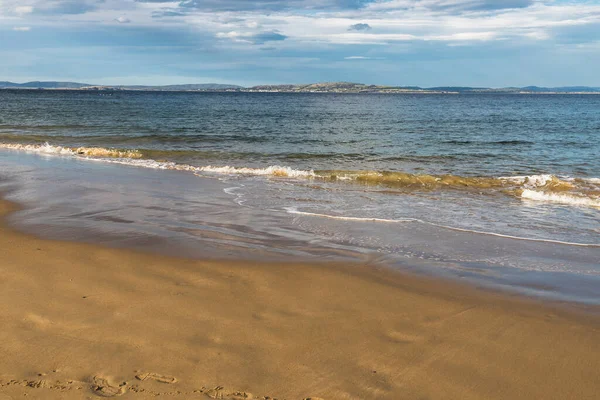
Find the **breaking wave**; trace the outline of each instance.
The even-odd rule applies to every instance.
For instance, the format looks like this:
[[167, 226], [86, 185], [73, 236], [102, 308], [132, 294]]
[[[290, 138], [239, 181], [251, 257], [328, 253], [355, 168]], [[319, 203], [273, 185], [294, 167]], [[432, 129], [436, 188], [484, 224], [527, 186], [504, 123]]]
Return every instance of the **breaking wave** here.
[[123, 150], [95, 147], [70, 147], [56, 146], [46, 143], [41, 145], [31, 144], [17, 144], [1, 143], [0, 148], [6, 149], [19, 150], [44, 154], [79, 156], [94, 158], [125, 158], [138, 159], [143, 157], [140, 151], [134, 150]]
[[596, 198], [584, 197], [580, 195], [563, 194], [555, 193], [547, 193], [526, 189], [520, 194], [523, 199], [545, 202], [557, 203], [569, 205], [595, 207], [600, 209], [600, 198]]
[[245, 175], [267, 176], [301, 178], [313, 178], [317, 176], [314, 171], [310, 170], [309, 171], [303, 170], [297, 170], [284, 166], [270, 166], [266, 168], [256, 168], [238, 167], [224, 166], [222, 167], [211, 166], [199, 167], [198, 172], [204, 172], [222, 174]]
[[228, 166], [196, 166], [168, 161], [162, 161], [147, 157], [152, 151], [129, 149], [119, 149], [96, 147], [65, 147], [48, 144], [24, 144], [0, 143], [0, 149], [5, 149], [63, 156], [156, 169], [163, 169], [185, 171], [200, 175], [223, 175], [260, 176], [276, 178], [306, 179], [333, 182], [342, 182], [389, 188], [399, 192], [448, 191], [466, 191], [479, 194], [499, 194], [527, 200], [575, 206], [600, 208], [600, 178], [583, 178], [561, 177], [553, 175], [510, 176], [502, 177], [471, 177], [467, 176], [414, 174], [394, 171], [308, 170], [295, 169], [288, 166], [270, 166], [263, 168]]
[[144, 151], [139, 150], [117, 149], [97, 147], [69, 147], [57, 146], [46, 143], [41, 145], [33, 144], [16, 144], [0, 143], [0, 149], [16, 150], [44, 154], [66, 156], [88, 159], [155, 169], [177, 170], [198, 173], [237, 175], [246, 175], [301, 178], [312, 178], [317, 176], [313, 170], [298, 170], [285, 166], [271, 166], [264, 168], [237, 167], [229, 166], [195, 166], [167, 161], [162, 161], [144, 158]]

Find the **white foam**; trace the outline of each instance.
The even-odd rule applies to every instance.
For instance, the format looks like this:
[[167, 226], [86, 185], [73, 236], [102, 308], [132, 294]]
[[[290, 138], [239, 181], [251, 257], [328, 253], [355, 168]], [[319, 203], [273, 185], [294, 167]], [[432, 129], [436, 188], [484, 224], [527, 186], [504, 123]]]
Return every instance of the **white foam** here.
[[239, 192], [239, 189], [241, 189], [245, 186], [243, 185], [239, 186], [224, 188], [223, 190], [224, 192], [229, 195], [234, 196], [234, 200], [238, 205], [243, 206], [245, 202], [244, 198], [244, 194]]
[[585, 243], [571, 242], [549, 239], [544, 239], [530, 238], [498, 233], [483, 231], [469, 229], [443, 225], [417, 219], [392, 219], [368, 218], [341, 216], [337, 216], [325, 214], [298, 211], [297, 209], [289, 207], [290, 208], [284, 208], [288, 213], [293, 214], [348, 221], [367, 222], [390, 223], [398, 223], [415, 222], [450, 230], [455, 231], [490, 236], [499, 237], [508, 239], [535, 242], [550, 243], [555, 244], [584, 247], [600, 247], [600, 244], [592, 243]]
[[143, 157], [137, 150], [121, 150], [98, 147], [81, 147], [75, 148], [51, 145], [47, 142], [41, 145], [31, 144], [12, 144], [0, 143], [0, 148], [30, 152], [41, 154], [46, 154], [66, 156], [71, 156], [81, 158], [120, 158], [135, 159]]
[[158, 161], [149, 159], [127, 159], [129, 158], [119, 159], [96, 158], [82, 157], [87, 160], [103, 162], [110, 163], [140, 167], [152, 169], [169, 170], [175, 170], [195, 172], [198, 169], [195, 167], [183, 164], [177, 164], [173, 162]]
[[544, 174], [540, 175], [520, 176], [515, 176], [501, 177], [497, 179], [509, 181], [519, 185], [523, 185], [527, 187], [539, 187], [543, 186], [547, 184], [557, 177], [553, 175], [549, 174]]
[[118, 157], [114, 158], [100, 157], [90, 157], [85, 154], [81, 154], [75, 149], [60, 146], [56, 146], [46, 143], [42, 145], [10, 144], [0, 143], [0, 148], [45, 154], [68, 156], [93, 161], [141, 167], [153, 169], [173, 170], [193, 172], [197, 174], [202, 173], [232, 175], [242, 175], [265, 176], [299, 178], [312, 178], [318, 176], [311, 170], [298, 170], [285, 166], [280, 166], [276, 165], [263, 168], [236, 167], [228, 166], [211, 166], [197, 167], [185, 164], [178, 164], [173, 162], [159, 161], [148, 159], [139, 159], [127, 157]]
[[594, 243], [585, 243], [571, 242], [549, 239], [544, 239], [530, 238], [498, 233], [492, 232], [474, 230], [465, 228], [461, 228], [443, 225], [429, 222], [425, 221], [417, 220], [419, 222], [430, 225], [450, 230], [462, 232], [478, 234], [482, 235], [498, 237], [510, 239], [534, 242], [551, 243], [555, 244], [575, 246], [584, 247], [600, 247], [600, 244]]
[[555, 203], [578, 206], [596, 207], [600, 209], [600, 199], [596, 199], [592, 198], [573, 195], [562, 193], [547, 193], [528, 189], [524, 189], [521, 195], [521, 198], [531, 200]]
[[283, 208], [290, 214], [294, 214], [308, 216], [312, 216], [346, 221], [369, 222], [395, 223], [418, 222], [418, 220], [414, 219], [383, 219], [379, 218], [359, 217], [355, 217], [339, 216], [324, 214], [315, 213], [299, 211], [297, 209], [290, 207]]
[[54, 146], [47, 143], [40, 145], [14, 144], [0, 143], [0, 148], [13, 150], [17, 150], [36, 153], [45, 154], [64, 155], [73, 156], [77, 154], [71, 149], [65, 147], [59, 146]]
[[[573, 182], [577, 179], [569, 176], [558, 176], [550, 174], [539, 174], [541, 175], [517, 176], [506, 176], [500, 177], [497, 179], [505, 180], [517, 184], [522, 185], [539, 186], [543, 186], [555, 179], [557, 179], [568, 182]], [[589, 178], [576, 178], [579, 180], [590, 183], [600, 184], [600, 178], [596, 177], [591, 177]]]
[[284, 166], [271, 166], [264, 168], [233, 167], [229, 166], [224, 166], [220, 167], [216, 166], [207, 166], [203, 167], [199, 167], [197, 171], [212, 173], [232, 175], [245, 175], [268, 176], [293, 177], [294, 178], [306, 178], [315, 177], [316, 175], [313, 170], [297, 170]]

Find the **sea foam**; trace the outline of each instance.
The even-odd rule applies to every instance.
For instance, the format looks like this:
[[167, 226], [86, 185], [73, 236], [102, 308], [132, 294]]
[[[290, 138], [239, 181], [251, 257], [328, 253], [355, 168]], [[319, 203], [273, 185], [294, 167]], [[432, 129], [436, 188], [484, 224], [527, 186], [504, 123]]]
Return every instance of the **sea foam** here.
[[295, 208], [291, 207], [286, 207], [284, 208], [289, 214], [293, 214], [305, 216], [311, 216], [323, 218], [333, 219], [345, 221], [366, 222], [396, 223], [416, 222], [420, 222], [419, 220], [410, 218], [411, 219], [385, 219], [381, 218], [361, 217], [342, 216], [308, 212], [300, 211]]
[[20, 144], [0, 143], [0, 148], [45, 154], [50, 154], [68, 156], [78, 156], [94, 158], [128, 158], [135, 159], [142, 158], [141, 152], [134, 150], [122, 150], [98, 147], [66, 147], [53, 145], [46, 143], [40, 145], [32, 144]]
[[52, 145], [48, 143], [42, 144], [20, 144], [0, 143], [0, 149], [5, 149], [64, 156], [70, 156], [90, 160], [142, 167], [153, 169], [163, 169], [185, 171], [197, 173], [202, 173], [228, 175], [246, 175], [301, 178], [311, 178], [316, 176], [313, 170], [297, 170], [290, 167], [277, 165], [259, 168], [224, 166], [194, 166], [167, 161], [161, 161], [150, 159], [143, 159], [143, 154], [138, 150], [116, 149], [97, 147], [67, 147]]
[[600, 199], [562, 193], [549, 193], [527, 189], [524, 189], [521, 195], [521, 198], [535, 201], [557, 203], [568, 205], [593, 207], [600, 208]]
[[224, 166], [220, 167], [216, 166], [207, 166], [203, 167], [199, 167], [197, 171], [211, 173], [233, 175], [245, 175], [268, 176], [288, 177], [297, 178], [308, 178], [317, 177], [313, 170], [298, 170], [285, 166], [271, 166], [264, 168], [233, 167], [229, 166]]

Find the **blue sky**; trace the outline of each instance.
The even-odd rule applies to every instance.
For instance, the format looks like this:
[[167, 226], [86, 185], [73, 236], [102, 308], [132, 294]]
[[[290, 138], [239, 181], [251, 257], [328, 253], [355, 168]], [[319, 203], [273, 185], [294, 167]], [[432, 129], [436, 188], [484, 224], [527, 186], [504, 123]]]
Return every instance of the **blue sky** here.
[[600, 85], [600, 1], [529, 0], [181, 0], [0, 0], [0, 79], [20, 82], [34, 80], [65, 80], [104, 84], [233, 83], [244, 85], [267, 83], [302, 83], [326, 81], [349, 81], [378, 84], [432, 86], [443, 85], [490, 86], [526, 86]]

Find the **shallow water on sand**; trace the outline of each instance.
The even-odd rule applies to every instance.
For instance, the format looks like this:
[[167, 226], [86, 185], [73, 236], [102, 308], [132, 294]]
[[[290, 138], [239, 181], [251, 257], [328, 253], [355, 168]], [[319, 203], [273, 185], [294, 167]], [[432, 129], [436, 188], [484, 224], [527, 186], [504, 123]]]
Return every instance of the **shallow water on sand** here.
[[[9, 219], [18, 228], [44, 237], [90, 242], [196, 258], [290, 260], [357, 260], [374, 264], [385, 264], [412, 271], [458, 278], [538, 296], [589, 303], [600, 303], [600, 270], [598, 263], [600, 248], [595, 246], [581, 246], [545, 241], [525, 240], [452, 229], [412, 219], [389, 221], [362, 219], [331, 218], [298, 211], [281, 202], [286, 196], [274, 194], [283, 190], [261, 180], [202, 177], [170, 170], [156, 170], [55, 156], [2, 152], [0, 159], [3, 179], [0, 188], [12, 200], [24, 204], [26, 208]], [[275, 199], [267, 204], [248, 204], [248, 198], [254, 191]], [[294, 184], [281, 181], [282, 187]]]

